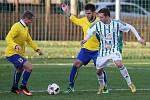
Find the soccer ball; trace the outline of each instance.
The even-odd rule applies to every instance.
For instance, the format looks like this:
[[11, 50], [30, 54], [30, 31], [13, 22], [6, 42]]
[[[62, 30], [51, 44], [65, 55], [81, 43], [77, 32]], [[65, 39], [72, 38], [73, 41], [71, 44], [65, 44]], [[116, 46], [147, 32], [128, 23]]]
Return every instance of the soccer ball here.
[[47, 90], [50, 95], [55, 95], [59, 93], [60, 91], [60, 87], [55, 83], [51, 84], [49, 84]]

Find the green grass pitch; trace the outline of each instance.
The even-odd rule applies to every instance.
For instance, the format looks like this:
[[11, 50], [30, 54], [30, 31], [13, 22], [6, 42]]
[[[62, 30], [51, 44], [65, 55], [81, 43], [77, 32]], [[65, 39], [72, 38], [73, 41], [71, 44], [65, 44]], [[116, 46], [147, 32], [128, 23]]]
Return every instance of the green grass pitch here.
[[[114, 66], [109, 68], [107, 66], [106, 70], [108, 77], [108, 84], [110, 91], [111, 92], [107, 94], [97, 95], [96, 92], [98, 87], [98, 83], [95, 71], [95, 68], [91, 62], [88, 66], [83, 66], [79, 71], [75, 86], [75, 90], [76, 90], [74, 94], [70, 94], [68, 95], [63, 93], [63, 91], [67, 88], [69, 75], [73, 61], [67, 59], [63, 60], [59, 60], [55, 59], [54, 61], [47, 63], [40, 63], [41, 59], [35, 61], [31, 61], [33, 64], [33, 71], [30, 78], [28, 82], [28, 85], [29, 89], [33, 91], [33, 96], [29, 97], [28, 97], [24, 95], [16, 95], [12, 93], [9, 92], [11, 85], [12, 78], [13, 72], [13, 67], [10, 63], [3, 61], [0, 66], [0, 100], [150, 100], [150, 83], [149, 79], [150, 75], [150, 64], [126, 64], [132, 79], [137, 88], [137, 92], [135, 94], [131, 93], [131, 92], [127, 86], [126, 83], [120, 74], [119, 70], [115, 67]], [[59, 94], [57, 95], [49, 95], [46, 91], [48, 84], [52, 84], [50, 83], [56, 83], [60, 86], [61, 90]]]

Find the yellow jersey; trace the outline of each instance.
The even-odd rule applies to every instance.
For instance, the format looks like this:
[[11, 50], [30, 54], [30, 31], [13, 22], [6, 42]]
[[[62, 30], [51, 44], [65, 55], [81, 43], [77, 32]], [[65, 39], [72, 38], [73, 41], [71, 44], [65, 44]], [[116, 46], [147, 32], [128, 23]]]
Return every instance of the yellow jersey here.
[[[38, 48], [38, 46], [33, 42], [31, 37], [28, 31], [28, 28], [23, 21], [24, 20], [20, 20], [20, 21], [16, 23], [12, 26], [10, 31], [9, 32], [6, 37], [7, 46], [5, 52], [5, 56], [9, 57], [10, 56], [15, 55], [13, 54], [18, 54], [22, 56], [26, 55], [25, 54], [25, 47], [26, 43], [35, 50], [39, 49]], [[19, 51], [15, 50], [15, 46], [17, 45], [21, 46], [22, 50], [21, 52], [17, 52]]]
[[[84, 40], [86, 37], [87, 31], [93, 23], [97, 22], [98, 20], [99, 22], [99, 18], [97, 16], [96, 19], [94, 22], [90, 23], [92, 22], [88, 22], [90, 21], [86, 18], [88, 17], [78, 18], [76, 16], [72, 15], [71, 14], [70, 19], [73, 23], [82, 27], [84, 34], [83, 38], [84, 36]], [[89, 50], [94, 50], [92, 51], [97, 50], [99, 49], [99, 42], [97, 38], [96, 39], [96, 35], [92, 36], [83, 46], [83, 48], [85, 48]]]

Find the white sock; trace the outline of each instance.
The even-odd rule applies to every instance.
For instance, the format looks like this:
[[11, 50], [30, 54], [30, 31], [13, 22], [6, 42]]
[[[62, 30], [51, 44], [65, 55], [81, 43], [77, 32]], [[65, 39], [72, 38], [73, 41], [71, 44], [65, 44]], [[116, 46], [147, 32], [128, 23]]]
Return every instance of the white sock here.
[[127, 69], [125, 69], [127, 68], [123, 66], [120, 68], [120, 72], [121, 74], [125, 79], [128, 85], [130, 85], [132, 83], [131, 80], [130, 76]]
[[103, 72], [102, 75], [97, 75], [100, 86], [105, 86], [104, 76]]

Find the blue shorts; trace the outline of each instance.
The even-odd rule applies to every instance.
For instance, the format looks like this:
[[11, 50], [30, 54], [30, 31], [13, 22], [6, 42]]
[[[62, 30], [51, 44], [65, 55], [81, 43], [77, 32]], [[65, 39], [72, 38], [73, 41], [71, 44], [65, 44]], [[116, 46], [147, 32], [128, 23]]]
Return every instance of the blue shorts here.
[[17, 54], [15, 54], [9, 57], [6, 57], [6, 59], [10, 62], [14, 64], [14, 65], [17, 69], [23, 67], [23, 65], [27, 60], [23, 57]]
[[95, 51], [88, 50], [84, 48], [81, 48], [79, 53], [78, 54], [77, 59], [81, 61], [84, 65], [87, 65], [90, 61], [92, 59], [94, 63], [95, 66], [96, 64], [96, 60], [98, 55], [98, 51], [97, 50]]

